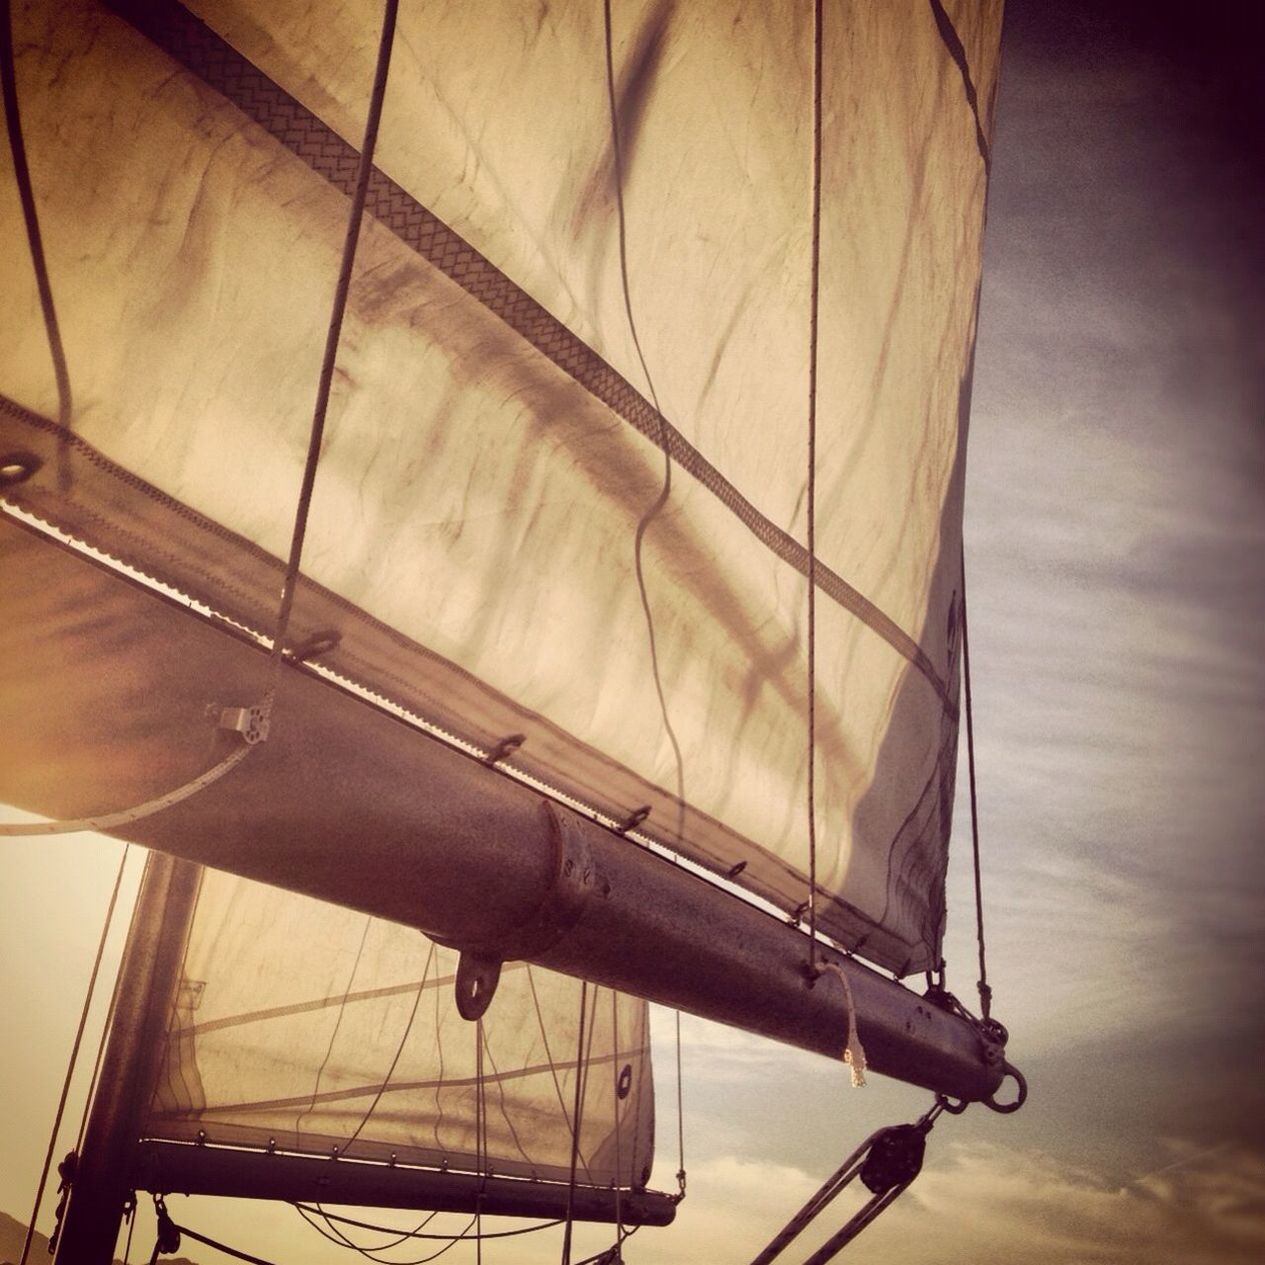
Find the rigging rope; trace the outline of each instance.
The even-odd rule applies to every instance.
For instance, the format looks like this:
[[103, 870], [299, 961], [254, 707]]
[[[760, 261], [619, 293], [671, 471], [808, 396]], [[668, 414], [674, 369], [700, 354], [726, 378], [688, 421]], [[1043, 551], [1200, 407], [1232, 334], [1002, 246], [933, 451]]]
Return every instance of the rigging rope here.
[[[431, 1212], [411, 1231], [394, 1230], [388, 1227], [376, 1227], [365, 1224], [362, 1228], [378, 1230], [383, 1233], [390, 1233], [397, 1236], [386, 1243], [371, 1245], [357, 1244], [333, 1223], [344, 1219], [330, 1213], [321, 1205], [312, 1207], [295, 1203], [294, 1207], [302, 1214], [305, 1210], [319, 1216], [334, 1236], [346, 1246], [364, 1255], [369, 1259], [376, 1259], [373, 1254], [393, 1249], [413, 1238], [437, 1238], [447, 1241], [458, 1236], [427, 1236], [420, 1233], [438, 1214], [437, 1210]], [[313, 1224], [308, 1216], [303, 1216], [309, 1225]], [[313, 1225], [319, 1231], [321, 1227]]]
[[838, 1168], [754, 1259], [751, 1265], [770, 1265], [858, 1175], [872, 1196], [841, 1228], [808, 1258], [806, 1265], [824, 1265], [865, 1228], [908, 1187], [920, 1171], [928, 1133], [945, 1107], [944, 1099], [939, 1098], [914, 1124], [892, 1126], [874, 1131]]
[[476, 1196], [474, 1220], [476, 1245], [476, 1264], [481, 1265], [482, 1257], [482, 1198], [487, 1176], [486, 1087], [484, 1068], [484, 1050], [483, 1019], [481, 1015], [475, 1020], [476, 1066], [476, 1103], [475, 1138], [476, 1168], [480, 1176], [480, 1189]]
[[612, 1032], [612, 1046], [615, 1057], [612, 1064], [612, 1079], [611, 1083], [615, 1149], [615, 1181], [614, 1185], [616, 1238], [614, 1246], [618, 1260], [622, 1255], [622, 1244], [625, 1236], [622, 1215], [622, 1149], [620, 1097], [619, 1089], [622, 1072], [620, 1068], [621, 1054], [619, 1036], [618, 1009], [618, 993], [612, 988], [611, 993]]
[[656, 635], [643, 564], [644, 538], [651, 524], [667, 504], [672, 490], [672, 461], [668, 433], [656, 389], [642, 347], [632, 305], [628, 267], [623, 155], [620, 137], [614, 69], [611, 0], [604, 0], [603, 9], [606, 83], [609, 111], [617, 218], [619, 265], [623, 302], [629, 330], [653, 405], [658, 427], [658, 442], [664, 456], [664, 472], [659, 495], [638, 521], [634, 538], [634, 566], [647, 633], [653, 678], [665, 730], [674, 754], [677, 779], [677, 806], [676, 839], [678, 848], [683, 842], [685, 807], [685, 781], [683, 755], [669, 712], [659, 662]]
[[962, 594], [963, 673], [965, 696], [969, 789], [970, 799], [979, 974], [977, 985], [981, 1006], [981, 1015], [985, 1022], [990, 1020], [992, 992], [987, 982], [986, 955], [981, 873], [981, 858], [979, 834], [970, 662], [964, 542], [961, 552], [960, 578]]
[[333, 377], [361, 229], [365, 202], [385, 97], [398, 9], [398, 0], [386, 0], [368, 112], [357, 167], [356, 179], [345, 234], [341, 262], [328, 326], [308, 444], [270, 662], [270, 670], [264, 706], [270, 716], [296, 591], [317, 469], [319, 462]]
[[[335, 1222], [386, 1234], [400, 1234], [400, 1243], [407, 1239], [417, 1239], [449, 1242], [472, 1236], [434, 1233], [422, 1233], [420, 1227], [412, 1231], [402, 1231], [392, 1227], [363, 1221], [327, 1211], [323, 1206], [299, 1202], [291, 1205], [297, 1210], [319, 1216], [327, 1222]], [[481, 1237], [490, 1240], [519, 1236], [563, 1225], [562, 1218], [553, 1220], [515, 1229], [484, 1232]], [[420, 1225], [425, 1225], [437, 1215], [437, 1211], [430, 1213]], [[381, 1251], [395, 1244], [388, 1244], [377, 1248], [360, 1250]]]
[[48, 1145], [38, 1181], [33, 1207], [29, 1217], [18, 1265], [26, 1265], [46, 1185], [83, 1036], [95, 991], [99, 970], [110, 931], [125, 869], [130, 853], [130, 844], [125, 844], [121, 854], [88, 982], [81, 1011], [48, 1141]]
[[571, 1250], [574, 1215], [574, 1199], [576, 1187], [580, 1139], [581, 1116], [583, 1103], [584, 1079], [583, 1075], [584, 1043], [588, 981], [581, 980], [579, 1015], [575, 1069], [575, 1091], [571, 1123], [572, 1141], [570, 1153], [567, 1206], [561, 1255], [561, 1265], [571, 1265]]
[[74, 820], [48, 820], [26, 823], [6, 823], [0, 826], [0, 837], [19, 837], [57, 835], [88, 831], [107, 832], [171, 807], [196, 794], [222, 777], [243, 761], [253, 748], [243, 744], [201, 775], [170, 792], [127, 809]]
[[435, 952], [435, 942], [431, 940], [429, 950], [410, 1014], [388, 1070], [372, 1101], [351, 1135], [343, 1144], [340, 1153], [345, 1154], [350, 1145], [357, 1139], [378, 1106], [395, 1072], [412, 1030], [429, 975]]
[[815, 793], [816, 593], [815, 509], [816, 505], [816, 445], [821, 209], [821, 186], [822, 46], [823, 0], [814, 0], [813, 68], [811, 285], [809, 335], [807, 514], [808, 592], [807, 621], [807, 709], [808, 743], [807, 792], [809, 858], [809, 882], [808, 903], [809, 943], [808, 977], [810, 981], [817, 975], [817, 851]]
[[[350, 1241], [333, 1227], [328, 1232], [310, 1215], [305, 1205], [293, 1205], [307, 1223], [324, 1237], [338, 1246], [352, 1250], [372, 1261], [378, 1262], [382, 1265], [423, 1265], [438, 1258], [461, 1242], [473, 1237], [468, 1233], [474, 1225], [476, 1217], [472, 1216], [460, 1235], [446, 1236], [447, 1240], [444, 1245], [436, 1251], [420, 1258], [405, 1262], [386, 1261], [372, 1253], [378, 1249], [365, 1249]], [[323, 1214], [328, 1221], [332, 1214]], [[415, 1236], [419, 1237], [442, 1237], [440, 1236]]]
[[[169, 808], [206, 788], [241, 763], [256, 742], [267, 738], [297, 585], [338, 348], [356, 254], [393, 47], [398, 0], [385, 0], [384, 14], [367, 117], [320, 372], [308, 446], [298, 498], [257, 736], [252, 735], [247, 742], [200, 776], [169, 793], [124, 810], [71, 821], [44, 821], [26, 825], [0, 825], [0, 836], [24, 836], [71, 833], [88, 830], [108, 831]], [[14, 131], [17, 117], [11, 70], [11, 40], [7, 0], [2, 0], [5, 47], [0, 48], [0, 66], [5, 66], [4, 93], [11, 142], [17, 162], [22, 137]], [[64, 407], [69, 408], [68, 384]]]
[[866, 1056], [860, 1041], [857, 1027], [855, 1006], [850, 981], [847, 974], [841, 966], [833, 962], [825, 962], [821, 969], [837, 975], [841, 982], [844, 992], [847, 1011], [847, 1033], [841, 1058], [850, 1065], [852, 1085], [857, 1088], [865, 1085]]
[[676, 1175], [678, 1183], [678, 1191], [676, 1199], [678, 1203], [685, 1198], [687, 1178], [684, 1150], [683, 1089], [681, 1035], [681, 1013], [679, 1009], [675, 1011], [675, 1046], [676, 1068], [677, 1120], [678, 1159], [678, 1170]]
[[[15, 179], [21, 203], [31, 260], [36, 280], [58, 397], [58, 425], [65, 432], [71, 426], [72, 398], [66, 357], [57, 318], [19, 115], [10, 0], [0, 0], [0, 82]], [[64, 488], [67, 478], [64, 463], [60, 472]]]

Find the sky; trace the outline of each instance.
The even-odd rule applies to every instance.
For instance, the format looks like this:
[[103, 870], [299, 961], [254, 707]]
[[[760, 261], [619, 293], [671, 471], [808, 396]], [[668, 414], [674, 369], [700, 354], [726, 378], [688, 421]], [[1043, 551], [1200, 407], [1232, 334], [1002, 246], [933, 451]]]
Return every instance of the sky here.
[[[1265, 960], [1265, 870], [1259, 857], [1265, 794], [1265, 341], [1260, 337], [1265, 249], [1256, 57], [1265, 25], [1257, 6], [1010, 2], [1005, 25], [968, 470], [966, 537], [990, 981], [1032, 1096], [1022, 1113], [1004, 1118], [977, 1108], [936, 1125], [922, 1177], [851, 1251], [864, 1262], [1254, 1262], [1265, 1258], [1265, 1107], [1259, 1071], [1264, 1047], [1258, 977]], [[645, 1265], [746, 1260], [872, 1127], [916, 1118], [927, 1096], [877, 1078], [853, 1091], [842, 1067], [689, 1018], [683, 1023], [688, 1196], [672, 1229], [641, 1232], [625, 1253]], [[6, 845], [0, 855], [0, 999], [8, 1019], [0, 1070], [6, 1125], [0, 1149], [0, 1209], [25, 1217], [119, 845], [71, 840]], [[283, 1209], [265, 1219], [200, 1200], [188, 1222], [272, 1259], [337, 1260]], [[959, 795], [951, 874], [950, 985], [972, 1002], [975, 973], [965, 795]], [[659, 1014], [660, 1160], [654, 1184], [670, 1189], [675, 1165], [670, 1023]], [[554, 1260], [556, 1239], [491, 1254], [506, 1261]]]

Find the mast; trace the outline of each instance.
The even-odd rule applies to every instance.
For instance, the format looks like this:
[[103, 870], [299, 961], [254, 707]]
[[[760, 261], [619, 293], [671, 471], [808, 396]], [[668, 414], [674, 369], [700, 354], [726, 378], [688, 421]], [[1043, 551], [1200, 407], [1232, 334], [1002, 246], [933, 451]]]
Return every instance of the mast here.
[[200, 868], [192, 863], [158, 851], [148, 857], [121, 968], [116, 1004], [98, 1086], [92, 1102], [84, 1146], [58, 1238], [56, 1265], [110, 1265], [130, 1184], [142, 1113], [153, 1091], [161, 1048], [161, 1037], [178, 980], [185, 939], [196, 898]]

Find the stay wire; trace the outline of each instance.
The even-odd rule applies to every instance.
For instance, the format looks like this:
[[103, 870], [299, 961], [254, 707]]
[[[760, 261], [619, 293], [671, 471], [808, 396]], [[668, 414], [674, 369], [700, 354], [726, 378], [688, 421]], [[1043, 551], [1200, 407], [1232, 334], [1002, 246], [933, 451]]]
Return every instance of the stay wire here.
[[972, 832], [973, 870], [976, 913], [979, 976], [977, 984], [980, 999], [982, 1019], [986, 1022], [990, 1019], [992, 993], [987, 981], [985, 931], [982, 892], [981, 861], [975, 757], [966, 583], [964, 543], [961, 552], [960, 577], [962, 596], [963, 672], [967, 737], [968, 771]]
[[18, 1264], [26, 1265], [51, 1166], [84, 1033], [94, 995], [100, 967], [109, 935], [125, 869], [130, 853], [130, 844], [125, 844], [119, 862], [107, 907], [86, 990], [82, 1007], [49, 1137], [46, 1153], [41, 1170]]
[[809, 883], [808, 904], [809, 944], [808, 977], [815, 980], [817, 969], [817, 867], [815, 730], [816, 726], [816, 455], [821, 221], [823, 0], [815, 0], [813, 38], [812, 208], [808, 402], [807, 536], [808, 571], [807, 642], [808, 742], [807, 795], [809, 860]]

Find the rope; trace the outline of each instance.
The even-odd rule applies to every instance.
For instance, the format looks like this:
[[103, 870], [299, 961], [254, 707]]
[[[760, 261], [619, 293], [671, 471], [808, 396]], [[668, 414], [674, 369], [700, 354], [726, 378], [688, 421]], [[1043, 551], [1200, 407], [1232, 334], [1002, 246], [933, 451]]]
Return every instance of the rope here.
[[[313, 1208], [295, 1203], [294, 1207], [303, 1215], [306, 1210], [323, 1219], [331, 1233], [346, 1246], [364, 1255], [369, 1259], [376, 1259], [372, 1254], [390, 1250], [413, 1238], [437, 1237], [446, 1240], [456, 1236], [425, 1236], [420, 1233], [438, 1214], [437, 1210], [431, 1212], [410, 1231], [394, 1230], [388, 1227], [376, 1227], [366, 1225], [362, 1228], [373, 1229], [396, 1236], [383, 1244], [371, 1245], [357, 1244], [333, 1223], [341, 1218], [327, 1212], [321, 1204]], [[304, 1220], [312, 1225], [311, 1219], [304, 1214]], [[313, 1225], [318, 1231], [321, 1227]]]
[[987, 982], [985, 936], [981, 873], [981, 858], [979, 832], [970, 663], [964, 544], [961, 555], [963, 662], [968, 759], [968, 770], [971, 816], [974, 889], [975, 896], [979, 975], [977, 986], [980, 998], [982, 1019], [987, 1022], [990, 1018], [992, 991]]
[[571, 1265], [571, 1251], [574, 1216], [574, 1199], [576, 1187], [583, 1091], [584, 1043], [588, 981], [582, 980], [581, 985], [575, 1073], [576, 1078], [572, 1119], [572, 1142], [570, 1152], [570, 1162], [567, 1205], [561, 1254], [561, 1265]]
[[676, 1072], [678, 1167], [677, 1175], [678, 1189], [676, 1199], [678, 1203], [685, 1198], [687, 1177], [684, 1150], [683, 1084], [682, 1069], [681, 1026], [681, 1013], [679, 1009], [675, 1011], [675, 1050]]
[[[386, 1261], [372, 1253], [379, 1249], [365, 1249], [352, 1242], [331, 1226], [328, 1232], [309, 1212], [304, 1205], [293, 1205], [307, 1224], [328, 1240], [338, 1246], [352, 1250], [372, 1261], [378, 1262], [382, 1265], [423, 1265], [438, 1258], [469, 1237], [469, 1231], [474, 1225], [476, 1219], [472, 1216], [461, 1233], [454, 1236], [449, 1236], [443, 1247], [432, 1253], [408, 1262]], [[332, 1214], [322, 1214], [327, 1220], [332, 1219]], [[437, 1236], [416, 1236], [420, 1237], [439, 1237]]]
[[632, 306], [628, 266], [623, 157], [620, 140], [613, 59], [611, 0], [603, 0], [605, 69], [614, 168], [620, 274], [623, 301], [629, 330], [651, 399], [658, 428], [658, 443], [664, 455], [664, 473], [659, 495], [638, 521], [634, 538], [634, 566], [647, 633], [653, 678], [665, 730], [674, 754], [677, 779], [677, 810], [676, 837], [678, 846], [682, 845], [684, 833], [685, 797], [683, 754], [669, 714], [661, 673], [654, 622], [644, 572], [643, 555], [644, 539], [649, 527], [669, 501], [672, 485], [672, 460], [668, 433], [656, 389], [642, 347]]
[[[19, 115], [10, 0], [0, 0], [0, 83], [15, 178], [21, 202], [32, 265], [35, 275], [58, 396], [58, 425], [65, 431], [71, 426], [72, 398], [66, 358], [56, 314], [51, 285], [40, 229]], [[63, 484], [67, 474], [63, 465]]]
[[421, 998], [426, 986], [435, 951], [435, 943], [431, 941], [423, 972], [409, 1017], [386, 1075], [379, 1087], [373, 1100], [367, 1109], [353, 1132], [343, 1145], [341, 1153], [345, 1154], [348, 1148], [359, 1136], [379, 1104], [393, 1076], [408, 1040], [418, 1012]]
[[296, 1145], [300, 1142], [301, 1127], [305, 1118], [314, 1110], [320, 1094], [321, 1083], [339, 1033], [353, 985], [361, 962], [371, 923], [370, 917], [366, 915], [358, 948], [354, 958], [325, 1054], [316, 1074], [313, 1091], [307, 1107], [297, 1116], [294, 1128]]
[[[406, 1239], [416, 1239], [438, 1241], [458, 1241], [472, 1236], [420, 1232], [420, 1227], [412, 1231], [400, 1231], [388, 1226], [353, 1219], [341, 1214], [330, 1213], [320, 1206], [296, 1202], [292, 1206], [298, 1211], [320, 1216], [324, 1221], [341, 1223], [362, 1229], [389, 1234], [400, 1234], [400, 1243]], [[481, 1237], [488, 1240], [521, 1236], [562, 1225], [562, 1218], [516, 1229], [484, 1232]], [[438, 1212], [431, 1212], [422, 1224], [429, 1222]], [[391, 1244], [376, 1248], [359, 1250], [381, 1251]]]
[[0, 837], [20, 837], [58, 835], [87, 831], [107, 832], [173, 806], [191, 797], [220, 779], [243, 761], [253, 748], [244, 744], [233, 751], [213, 767], [191, 781], [170, 792], [130, 808], [86, 818], [67, 820], [45, 820], [26, 823], [6, 823], [0, 826]]
[[130, 852], [130, 845], [125, 844], [120, 859], [97, 947], [74, 1040], [72, 1046], [40, 1176], [19, 1259], [19, 1265], [26, 1265], [37, 1219], [39, 1214], [75, 1068], [94, 993], [100, 967], [111, 926], [125, 868]]
[[816, 507], [816, 446], [821, 208], [821, 152], [823, 9], [822, 0], [815, 0], [813, 39], [812, 210], [810, 322], [809, 339], [807, 513], [808, 589], [807, 628], [808, 751], [807, 794], [809, 856], [809, 881], [808, 904], [809, 942], [808, 979], [815, 978], [817, 970], [817, 850], [815, 801], [816, 583], [815, 517]]
[[344, 238], [343, 252], [328, 327], [308, 445], [270, 662], [270, 670], [264, 705], [266, 716], [271, 714], [284, 647], [297, 586], [316, 473], [320, 457], [333, 376], [352, 275], [383, 106], [394, 38], [398, 0], [386, 0], [367, 117], [358, 162], [356, 180]]
[[859, 1088], [865, 1085], [866, 1056], [859, 1037], [856, 1021], [856, 1011], [850, 981], [847, 974], [839, 964], [827, 961], [822, 964], [822, 971], [837, 975], [843, 986], [848, 1017], [847, 1022], [847, 1033], [842, 1055], [843, 1061], [850, 1065], [852, 1086]]
[[274, 1265], [274, 1263], [232, 1247], [214, 1239], [175, 1223], [168, 1214], [161, 1196], [155, 1196], [155, 1205], [159, 1221], [158, 1234], [149, 1265], [157, 1265], [159, 1255], [171, 1253], [179, 1249], [181, 1237], [187, 1237], [251, 1265]]
[[611, 1081], [614, 1128], [616, 1181], [614, 1186], [616, 1237], [614, 1246], [618, 1259], [622, 1254], [622, 1244], [625, 1236], [622, 1215], [622, 1156], [620, 1080], [621, 1076], [618, 1010], [618, 992], [611, 990], [612, 1046], [616, 1056], [612, 1065], [613, 1076]]
[[476, 1246], [476, 1264], [481, 1265], [482, 1257], [482, 1197], [487, 1175], [486, 1090], [484, 1067], [484, 1050], [483, 1019], [480, 1015], [475, 1021], [476, 1065], [476, 1093], [475, 1140], [476, 1168], [480, 1176], [480, 1189], [476, 1197], [474, 1219]]

